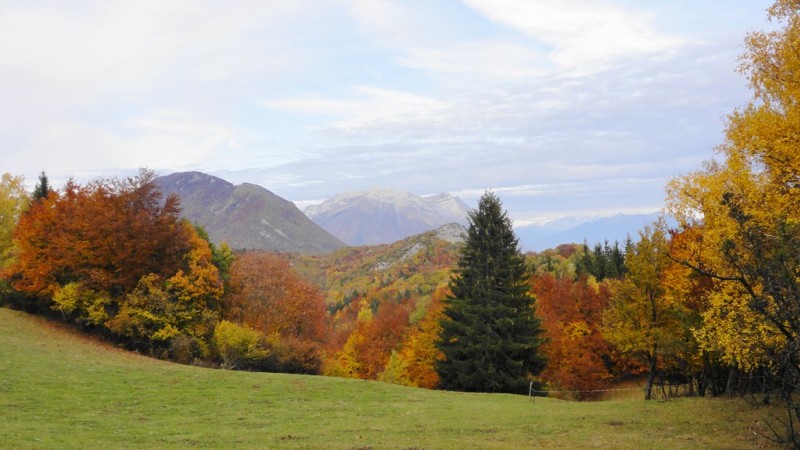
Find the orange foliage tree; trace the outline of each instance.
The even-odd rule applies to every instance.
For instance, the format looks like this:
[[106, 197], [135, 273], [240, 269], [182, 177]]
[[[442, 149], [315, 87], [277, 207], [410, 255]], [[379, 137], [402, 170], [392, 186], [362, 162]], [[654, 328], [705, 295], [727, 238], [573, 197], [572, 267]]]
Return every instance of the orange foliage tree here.
[[549, 363], [541, 375], [553, 387], [566, 390], [577, 391], [574, 396], [579, 399], [586, 399], [592, 397], [594, 393], [588, 391], [604, 388], [611, 376], [604, 360], [609, 355], [609, 349], [600, 330], [602, 322], [602, 312], [608, 297], [608, 293], [604, 286], [596, 283], [593, 278], [583, 276], [575, 281], [570, 277], [558, 278], [546, 273], [534, 279], [533, 289], [539, 302], [539, 313], [543, 319], [546, 330], [547, 342], [542, 346]]
[[224, 319], [250, 327], [266, 336], [271, 352], [271, 369], [294, 372], [317, 373], [321, 369], [323, 344], [326, 333], [326, 315], [322, 293], [314, 286], [296, 274], [287, 260], [279, 255], [260, 252], [250, 252], [239, 255], [230, 267], [230, 294], [226, 296], [222, 306]]
[[409, 328], [397, 357], [402, 371], [398, 381], [407, 385], [432, 389], [438, 384], [439, 379], [435, 366], [437, 360], [441, 359], [442, 353], [436, 346], [441, 330], [441, 324], [443, 306], [442, 301], [449, 293], [449, 289], [445, 286], [440, 286], [433, 294], [425, 315], [419, 323]]
[[355, 349], [360, 365], [359, 378], [368, 379], [375, 379], [385, 368], [393, 351], [402, 340], [408, 322], [409, 312], [409, 305], [388, 301], [381, 304], [371, 321], [363, 323], [354, 333], [361, 334], [361, 339], [358, 339]]
[[[376, 379], [386, 368], [395, 349], [402, 340], [408, 321], [410, 310], [410, 303], [403, 304], [392, 301], [383, 302], [377, 308], [377, 312], [373, 314], [371, 305], [363, 299], [357, 304], [360, 308], [355, 327], [349, 335], [342, 348], [335, 352], [326, 364], [325, 373], [329, 375], [365, 379]], [[388, 381], [397, 381], [393, 379]]]
[[124, 180], [99, 180], [82, 187], [71, 180], [59, 191], [35, 203], [20, 219], [14, 236], [19, 248], [15, 262], [8, 271], [14, 288], [44, 300], [56, 293], [60, 287], [72, 282], [80, 282], [88, 289], [105, 292], [114, 297], [133, 290], [143, 276], [152, 273], [168, 277], [184, 265], [183, 257], [191, 247], [184, 227], [179, 226], [179, 199], [173, 195], [163, 199], [154, 181], [155, 173], [143, 170], [138, 176]]
[[193, 227], [179, 218], [179, 199], [174, 196], [163, 198], [155, 182], [155, 172], [143, 169], [137, 176], [125, 179], [101, 179], [82, 186], [70, 180], [63, 188], [33, 203], [28, 211], [20, 217], [14, 236], [17, 247], [16, 258], [3, 273], [14, 288], [30, 296], [35, 302], [52, 307], [79, 324], [103, 327], [126, 339], [130, 345], [147, 348], [163, 347], [181, 334], [203, 342], [211, 331], [222, 289], [218, 272], [212, 264], [208, 243], [200, 238]]

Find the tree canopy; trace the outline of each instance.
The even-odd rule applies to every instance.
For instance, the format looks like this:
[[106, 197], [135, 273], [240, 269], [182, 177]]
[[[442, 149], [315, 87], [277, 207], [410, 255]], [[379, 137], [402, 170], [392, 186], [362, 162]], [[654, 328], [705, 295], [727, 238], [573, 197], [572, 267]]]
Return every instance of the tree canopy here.
[[[795, 0], [777, 0], [768, 11], [768, 18], [780, 25], [772, 31], [750, 33], [745, 40], [746, 50], [739, 69], [748, 79], [753, 92], [752, 101], [728, 115], [724, 141], [718, 148], [719, 160], [707, 162], [702, 170], [674, 180], [669, 187], [670, 209], [679, 219], [683, 228], [699, 230], [701, 238], [686, 241], [675, 257], [697, 271], [713, 278], [719, 286], [711, 296], [705, 322], [698, 335], [708, 348], [721, 352], [727, 362], [746, 370], [765, 364], [784, 380], [784, 386], [796, 386], [800, 380], [800, 258], [800, 109], [800, 53], [796, 50], [800, 37], [800, 4]], [[792, 390], [784, 390], [795, 421], [800, 413], [800, 405], [792, 399]], [[794, 445], [800, 444], [799, 432], [790, 431]]]
[[468, 391], [523, 393], [527, 391], [529, 380], [544, 369], [545, 361], [538, 347], [543, 343], [541, 321], [536, 315], [535, 299], [532, 295], [524, 258], [519, 249], [510, 219], [502, 208], [501, 200], [492, 193], [486, 193], [480, 198], [477, 210], [470, 211], [468, 232], [450, 284], [451, 296], [445, 299], [441, 333], [438, 345], [444, 356], [437, 364], [440, 387], [446, 389]]

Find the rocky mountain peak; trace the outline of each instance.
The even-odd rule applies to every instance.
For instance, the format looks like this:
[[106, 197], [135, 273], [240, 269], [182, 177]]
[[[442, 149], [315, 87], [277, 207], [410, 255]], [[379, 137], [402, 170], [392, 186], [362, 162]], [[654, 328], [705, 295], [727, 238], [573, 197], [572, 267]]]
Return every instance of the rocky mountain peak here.
[[468, 207], [458, 198], [446, 193], [424, 197], [408, 192], [385, 189], [372, 189], [365, 191], [357, 191], [340, 194], [318, 205], [311, 206], [305, 209], [305, 213], [320, 226], [335, 236], [351, 245], [362, 245], [391, 243], [422, 232], [428, 231], [449, 223], [466, 223]]

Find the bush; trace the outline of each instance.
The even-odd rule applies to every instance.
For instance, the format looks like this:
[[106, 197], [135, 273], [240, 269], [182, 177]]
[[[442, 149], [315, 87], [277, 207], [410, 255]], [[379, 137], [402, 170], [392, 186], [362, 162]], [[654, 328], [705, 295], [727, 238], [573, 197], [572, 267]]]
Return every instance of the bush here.
[[234, 369], [255, 360], [264, 358], [270, 353], [261, 346], [262, 336], [255, 330], [227, 321], [223, 320], [216, 325], [213, 336], [213, 344], [222, 361], [221, 364], [224, 369]]

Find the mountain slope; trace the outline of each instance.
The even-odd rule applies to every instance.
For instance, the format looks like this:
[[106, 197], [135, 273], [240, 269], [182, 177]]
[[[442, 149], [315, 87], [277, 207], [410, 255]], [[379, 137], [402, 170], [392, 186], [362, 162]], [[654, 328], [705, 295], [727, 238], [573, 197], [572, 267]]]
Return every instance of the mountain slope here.
[[214, 243], [225, 241], [234, 249], [256, 249], [283, 252], [324, 253], [345, 245], [309, 219], [292, 203], [259, 186], [247, 183], [236, 186], [222, 179], [198, 172], [183, 172], [160, 177], [156, 180], [165, 196], [174, 192], [180, 197], [183, 217], [204, 227]]
[[459, 199], [448, 194], [440, 194], [428, 197], [421, 197], [411, 193], [379, 189], [366, 191], [350, 192], [338, 195], [318, 205], [308, 207], [305, 212], [315, 222], [339, 239], [352, 245], [368, 245], [392, 243], [410, 236], [428, 231], [449, 223], [466, 224], [466, 215], [469, 208]]

